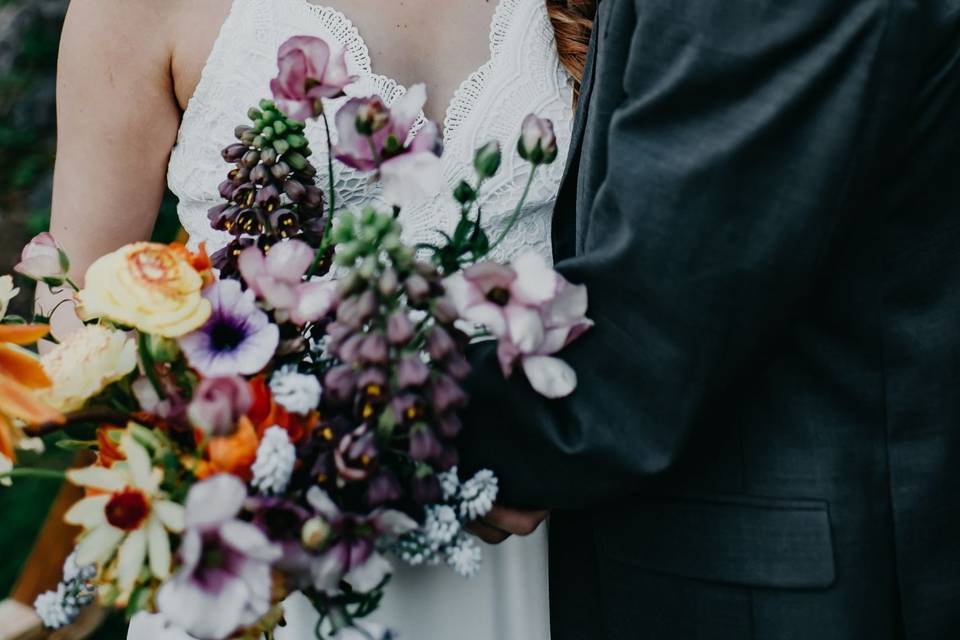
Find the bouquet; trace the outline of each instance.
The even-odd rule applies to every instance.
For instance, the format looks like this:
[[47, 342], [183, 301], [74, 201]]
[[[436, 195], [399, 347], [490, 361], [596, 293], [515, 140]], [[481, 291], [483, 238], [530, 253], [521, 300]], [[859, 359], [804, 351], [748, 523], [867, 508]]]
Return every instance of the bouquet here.
[[[419, 196], [440, 190], [439, 138], [432, 122], [413, 130], [427, 96], [418, 85], [389, 109], [378, 96], [347, 100], [330, 123], [327, 108], [351, 81], [342, 52], [321, 39], [297, 37], [282, 45], [272, 99], [260, 102], [222, 155], [233, 166], [219, 190], [224, 202], [210, 211], [211, 225], [232, 234], [232, 242], [211, 256], [176, 244], [133, 243], [92, 263], [81, 289], [68, 278], [69, 260], [54, 238], [42, 233], [25, 248], [16, 272], [56, 288], [70, 288], [84, 325], [41, 357], [26, 348], [49, 334], [45, 318], [4, 317], [7, 301], [16, 294], [10, 276], [0, 278], [0, 446], [3, 479], [60, 473], [14, 466], [16, 450], [43, 441], [89, 452], [90, 465], [65, 471], [66, 480], [87, 490], [64, 518], [82, 530], [57, 589], [39, 596], [35, 608], [49, 628], [68, 624], [91, 602], [152, 614], [152, 625], [203, 639], [269, 637], [283, 621], [282, 600], [295, 590], [307, 595], [320, 613], [317, 638], [389, 638], [389, 631], [362, 620], [376, 609], [391, 576], [391, 558], [414, 565], [445, 563], [466, 577], [477, 571], [482, 553], [464, 526], [489, 511], [497, 497], [497, 480], [489, 470], [461, 480], [455, 443], [468, 398], [460, 384], [469, 373], [468, 344], [480, 335], [498, 340], [497, 352], [505, 376], [521, 367], [530, 385], [548, 397], [562, 397], [576, 388], [576, 373], [554, 354], [589, 328], [586, 290], [568, 283], [538, 256], [525, 255], [506, 265], [486, 259], [524, 210], [520, 200], [510, 224], [494, 239], [484, 229], [480, 207], [484, 182], [499, 170], [501, 146], [491, 142], [475, 152], [475, 181], [460, 183], [452, 195], [462, 211], [455, 231], [434, 245], [409, 246], [401, 239], [400, 211]], [[378, 180], [380, 199], [357, 211], [338, 207], [332, 185], [334, 159]], [[557, 149], [551, 123], [530, 115], [523, 124], [517, 152], [534, 168], [555, 161]], [[316, 118], [328, 129], [327, 190], [320, 188], [303, 127]]]

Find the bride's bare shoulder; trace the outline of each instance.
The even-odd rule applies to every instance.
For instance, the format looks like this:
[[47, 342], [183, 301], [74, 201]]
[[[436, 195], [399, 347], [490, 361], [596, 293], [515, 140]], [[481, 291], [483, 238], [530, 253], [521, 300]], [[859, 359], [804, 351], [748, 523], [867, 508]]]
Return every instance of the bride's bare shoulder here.
[[182, 102], [192, 93], [192, 89], [232, 0], [162, 0], [72, 0], [69, 7], [61, 48], [61, 60], [73, 60], [80, 66], [107, 67], [117, 80], [155, 74], [157, 79], [171, 84], [178, 100]]
[[141, 73], [148, 67], [162, 66], [164, 58], [170, 55], [170, 35], [181, 0], [166, 0], [159, 2], [152, 0], [72, 0], [69, 5], [61, 42], [61, 64], [74, 61], [78, 64], [106, 67], [116, 74]]

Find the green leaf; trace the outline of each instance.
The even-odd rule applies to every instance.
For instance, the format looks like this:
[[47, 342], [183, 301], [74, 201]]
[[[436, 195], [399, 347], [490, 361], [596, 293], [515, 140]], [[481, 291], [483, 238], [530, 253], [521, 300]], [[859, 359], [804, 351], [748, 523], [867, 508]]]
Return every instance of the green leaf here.
[[56, 441], [55, 446], [61, 449], [69, 451], [94, 450], [99, 446], [96, 440], [87, 440], [65, 439]]

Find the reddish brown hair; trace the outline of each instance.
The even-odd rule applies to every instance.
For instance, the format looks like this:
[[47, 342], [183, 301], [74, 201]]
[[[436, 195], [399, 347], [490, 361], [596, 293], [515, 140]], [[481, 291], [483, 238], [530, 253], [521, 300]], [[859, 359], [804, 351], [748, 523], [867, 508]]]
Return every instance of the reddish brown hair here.
[[575, 91], [579, 94], [579, 86], [582, 81], [593, 23], [598, 0], [546, 0], [547, 7], [556, 36], [557, 47], [561, 63], [575, 80]]

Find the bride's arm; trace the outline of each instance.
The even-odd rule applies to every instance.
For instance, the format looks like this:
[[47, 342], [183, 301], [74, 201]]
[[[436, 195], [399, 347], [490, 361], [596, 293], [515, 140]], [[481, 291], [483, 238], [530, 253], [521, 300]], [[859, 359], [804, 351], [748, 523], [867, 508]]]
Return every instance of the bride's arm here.
[[[167, 161], [179, 127], [180, 113], [171, 76], [172, 44], [172, 4], [150, 0], [72, 0], [61, 39], [57, 87], [58, 137], [52, 208], [51, 231], [72, 258], [72, 276], [78, 283], [92, 260], [124, 244], [149, 238], [164, 191]], [[55, 335], [78, 325], [70, 304], [59, 307], [54, 320]], [[42, 288], [37, 297], [41, 311], [49, 313], [60, 299]]]

